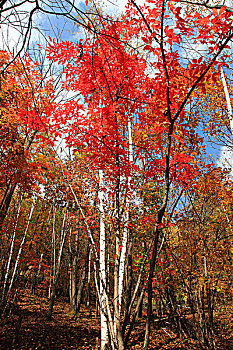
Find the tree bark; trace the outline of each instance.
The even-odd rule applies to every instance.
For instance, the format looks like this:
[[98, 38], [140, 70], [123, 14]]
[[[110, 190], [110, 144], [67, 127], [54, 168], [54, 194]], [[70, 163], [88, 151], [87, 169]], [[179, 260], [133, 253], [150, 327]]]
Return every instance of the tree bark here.
[[69, 289], [70, 305], [70, 309], [75, 315], [77, 312], [77, 266], [79, 255], [79, 238], [77, 234], [75, 236], [75, 250], [73, 255], [72, 250], [72, 248], [71, 243], [69, 238], [70, 262], [70, 282]]
[[2, 296], [2, 303], [4, 306], [5, 302], [6, 291], [7, 289], [8, 278], [10, 271], [10, 266], [12, 258], [13, 251], [15, 239], [16, 232], [19, 216], [20, 213], [23, 196], [21, 196], [20, 201], [18, 207], [15, 224], [14, 225], [12, 237], [11, 241], [11, 245], [8, 259], [5, 276], [4, 281]]
[[83, 289], [84, 289], [86, 279], [88, 271], [89, 254], [90, 250], [90, 240], [88, 240], [88, 242], [86, 252], [85, 264], [83, 270], [81, 278], [77, 292], [76, 305], [76, 309], [77, 309], [76, 313], [79, 313], [80, 309], [81, 302]]
[[148, 282], [148, 300], [147, 315], [145, 335], [143, 350], [148, 350], [150, 332], [152, 316], [152, 280], [154, 272], [157, 256], [159, 237], [160, 239], [160, 230], [161, 232], [160, 226], [162, 222], [167, 206], [169, 192], [170, 186], [170, 154], [171, 150], [172, 138], [171, 137], [173, 133], [174, 121], [171, 121], [169, 127], [167, 136], [166, 159], [164, 174], [164, 192], [163, 201], [161, 206], [158, 212], [157, 220], [154, 232], [154, 243], [152, 253], [152, 257], [150, 262], [150, 266]]
[[57, 267], [53, 283], [52, 293], [50, 299], [50, 303], [48, 312], [47, 317], [48, 320], [51, 319], [52, 315], [55, 298], [57, 287], [59, 279], [61, 262], [62, 258], [64, 245], [67, 234], [67, 228], [65, 227], [66, 213], [66, 211], [64, 214], [62, 230], [61, 235], [61, 240], [59, 254], [58, 258]]
[[230, 123], [230, 127], [232, 135], [233, 135], [233, 122], [232, 109], [230, 96], [226, 81], [223, 69], [221, 66], [220, 71], [221, 77], [224, 89], [225, 96], [227, 105], [227, 110], [228, 118]]
[[0, 207], [0, 232], [2, 228], [2, 227], [8, 211], [11, 201], [12, 198], [17, 185], [16, 184], [12, 184], [10, 183], [7, 187], [1, 202]]
[[108, 343], [108, 327], [106, 313], [106, 303], [105, 299], [106, 281], [106, 265], [105, 261], [106, 245], [105, 224], [104, 219], [105, 221], [104, 204], [104, 193], [103, 189], [104, 183], [103, 174], [103, 170], [99, 170], [99, 191], [98, 195], [99, 199], [100, 223], [100, 307], [101, 329], [101, 350], [105, 350]]

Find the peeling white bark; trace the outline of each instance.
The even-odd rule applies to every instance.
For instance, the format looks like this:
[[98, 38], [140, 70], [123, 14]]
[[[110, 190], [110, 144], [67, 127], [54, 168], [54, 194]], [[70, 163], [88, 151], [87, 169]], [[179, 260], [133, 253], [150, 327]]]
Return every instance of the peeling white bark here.
[[8, 299], [8, 298], [10, 294], [14, 281], [17, 269], [20, 259], [22, 251], [27, 235], [28, 231], [32, 216], [33, 213], [36, 200], [32, 204], [31, 209], [27, 223], [26, 229], [25, 229], [18, 252], [14, 267], [14, 269], [12, 275], [10, 284], [7, 295], [6, 300], [7, 303]]
[[[129, 213], [130, 208], [129, 207], [130, 202], [131, 182], [131, 176], [129, 176], [127, 180], [129, 193], [126, 198], [126, 206], [124, 220], [124, 225], [122, 243], [120, 254], [119, 273], [119, 285], [118, 289], [119, 297], [119, 316], [121, 313], [121, 309], [123, 293], [123, 284], [125, 268], [125, 264], [127, 248], [128, 236]], [[131, 122], [129, 118], [128, 121], [128, 132], [129, 154], [129, 160], [131, 166], [133, 163], [133, 158], [132, 137]]]
[[230, 124], [231, 133], [233, 134], [233, 122], [232, 109], [230, 96], [226, 81], [224, 72], [222, 67], [221, 66], [220, 71], [221, 77], [224, 89], [225, 96], [227, 105], [227, 112]]
[[[87, 229], [88, 235], [89, 236], [92, 247], [93, 256], [94, 260], [93, 260], [95, 275], [96, 288], [98, 296], [100, 303], [100, 295], [99, 286], [97, 283], [97, 278], [96, 273], [97, 275], [96, 268], [96, 262], [99, 262], [99, 259], [94, 239], [88, 222], [82, 208], [76, 195], [71, 184], [68, 181], [69, 187], [70, 189], [81, 214], [84, 220], [85, 225]], [[116, 340], [114, 330], [114, 326], [113, 317], [112, 319], [110, 304], [109, 299], [106, 293], [106, 289], [104, 289], [104, 294], [106, 305], [107, 317], [109, 333], [112, 349], [116, 349]], [[100, 279], [102, 279], [102, 275], [100, 269], [99, 271]]]
[[104, 194], [103, 187], [104, 183], [103, 176], [103, 170], [99, 170], [99, 187], [100, 187], [98, 195], [99, 199], [100, 222], [100, 305], [101, 327], [101, 350], [105, 350], [105, 348], [108, 343], [108, 332], [106, 312], [105, 287], [106, 289], [106, 271], [105, 256], [106, 244], [105, 225], [104, 218], [105, 220], [104, 205]]

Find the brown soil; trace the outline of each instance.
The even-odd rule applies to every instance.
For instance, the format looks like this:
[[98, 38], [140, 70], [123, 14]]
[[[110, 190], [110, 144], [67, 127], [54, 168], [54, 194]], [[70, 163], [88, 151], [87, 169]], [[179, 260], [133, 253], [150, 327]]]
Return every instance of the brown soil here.
[[[82, 307], [78, 320], [69, 312], [69, 304], [63, 301], [56, 300], [52, 319], [48, 321], [46, 318], [48, 307], [48, 300], [34, 295], [30, 295], [28, 291], [21, 294], [18, 298], [17, 306], [12, 309], [10, 314], [0, 321], [0, 349], [5, 350], [11, 349], [30, 350], [50, 350], [87, 349], [98, 350], [100, 343], [100, 331], [99, 318], [96, 319], [94, 309], [90, 312], [88, 308]], [[159, 329], [153, 329], [150, 344], [150, 349], [159, 350], [176, 350], [181, 349], [192, 350], [202, 350], [198, 342], [191, 339], [184, 339], [180, 338], [165, 325]], [[219, 335], [217, 339], [218, 350], [233, 350], [233, 311], [230, 307], [230, 311], [223, 310], [218, 313], [218, 323], [217, 327]], [[132, 334], [128, 349], [142, 349], [145, 320], [140, 320], [137, 324]]]

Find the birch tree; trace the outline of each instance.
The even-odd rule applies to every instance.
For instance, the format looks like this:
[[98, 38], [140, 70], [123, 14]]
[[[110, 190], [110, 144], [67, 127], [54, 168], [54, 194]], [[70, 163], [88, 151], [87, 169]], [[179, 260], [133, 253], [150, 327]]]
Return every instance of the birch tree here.
[[105, 259], [106, 249], [106, 243], [105, 224], [104, 201], [104, 174], [102, 168], [99, 172], [99, 194], [98, 192], [99, 200], [100, 222], [100, 256], [99, 260], [100, 270], [100, 306], [101, 328], [101, 350], [105, 350], [108, 343], [108, 328], [107, 323], [106, 300], [106, 263]]

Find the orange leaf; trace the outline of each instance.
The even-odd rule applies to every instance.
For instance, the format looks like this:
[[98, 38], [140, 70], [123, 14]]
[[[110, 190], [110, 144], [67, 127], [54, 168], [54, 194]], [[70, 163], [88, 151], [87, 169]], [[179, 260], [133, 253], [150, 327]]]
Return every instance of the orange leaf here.
[[224, 12], [226, 11], [226, 6], [222, 6], [219, 12], [219, 16], [220, 15]]

